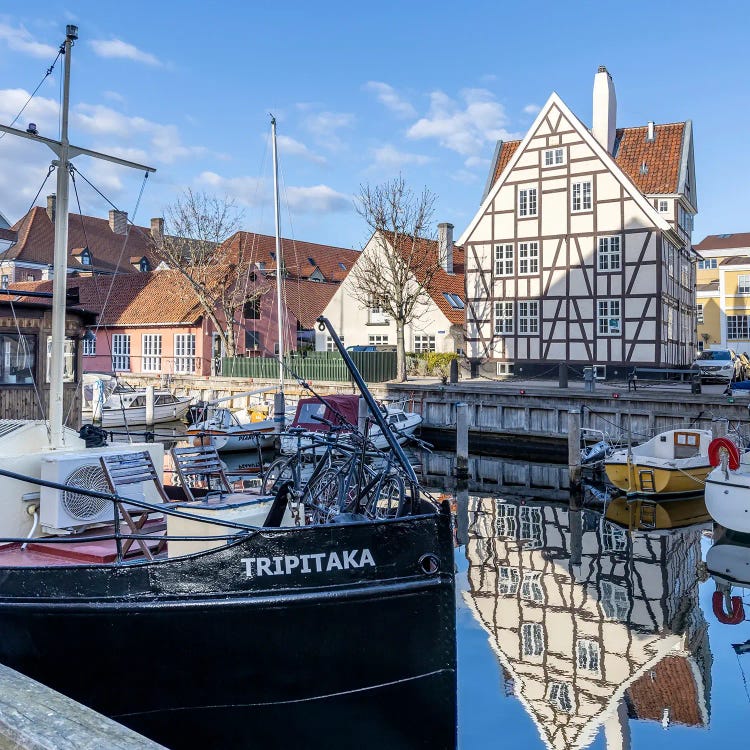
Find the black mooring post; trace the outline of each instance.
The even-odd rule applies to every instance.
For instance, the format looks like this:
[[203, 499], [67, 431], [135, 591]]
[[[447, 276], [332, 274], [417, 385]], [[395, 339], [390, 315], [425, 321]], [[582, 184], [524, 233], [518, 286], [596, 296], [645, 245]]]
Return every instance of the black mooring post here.
[[558, 377], [559, 381], [559, 388], [568, 388], [568, 367], [567, 363], [559, 363], [559, 375]]

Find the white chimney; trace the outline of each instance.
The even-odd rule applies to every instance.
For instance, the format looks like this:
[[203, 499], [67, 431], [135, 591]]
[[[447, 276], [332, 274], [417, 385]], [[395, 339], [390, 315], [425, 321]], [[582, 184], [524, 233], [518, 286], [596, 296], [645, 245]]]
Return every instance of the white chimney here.
[[440, 263], [443, 269], [448, 273], [453, 274], [453, 233], [454, 225], [446, 222], [438, 224], [438, 251]]
[[592, 133], [598, 142], [612, 155], [616, 133], [616, 97], [612, 78], [605, 66], [600, 66], [594, 80], [593, 95], [593, 112]]
[[646, 142], [653, 143], [655, 139], [655, 124], [653, 121], [649, 121], [647, 127], [647, 133]]

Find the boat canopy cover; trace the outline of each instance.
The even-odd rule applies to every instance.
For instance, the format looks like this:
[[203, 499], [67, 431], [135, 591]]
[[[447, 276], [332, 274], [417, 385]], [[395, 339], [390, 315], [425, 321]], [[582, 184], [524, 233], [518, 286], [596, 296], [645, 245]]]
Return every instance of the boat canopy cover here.
[[316, 398], [304, 398], [299, 401], [294, 419], [291, 426], [304, 428], [311, 431], [326, 431], [330, 428], [324, 423], [314, 420], [313, 417], [322, 417], [335, 425], [348, 424], [355, 430], [358, 422], [358, 408], [359, 396], [355, 394], [348, 395], [335, 395], [325, 397], [325, 404]]

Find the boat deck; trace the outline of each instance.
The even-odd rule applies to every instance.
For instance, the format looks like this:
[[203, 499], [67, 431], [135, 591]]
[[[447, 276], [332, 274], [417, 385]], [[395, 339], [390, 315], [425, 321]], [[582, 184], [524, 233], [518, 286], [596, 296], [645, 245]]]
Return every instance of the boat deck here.
[[[40, 567], [114, 563], [117, 558], [117, 548], [115, 539], [97, 539], [99, 537], [114, 533], [114, 529], [112, 525], [88, 530], [73, 537], [69, 536], [59, 537], [60, 541], [40, 542], [30, 541], [23, 550], [23, 545], [16, 543], [0, 546], [0, 567]], [[139, 561], [145, 559], [138, 544], [133, 544], [125, 556], [126, 561]], [[144, 527], [144, 534], [153, 533], [157, 536], [163, 529], [163, 521], [148, 521]], [[155, 552], [160, 540], [159, 536], [144, 540], [150, 549]], [[83, 541], [88, 537], [95, 537], [90, 541]]]

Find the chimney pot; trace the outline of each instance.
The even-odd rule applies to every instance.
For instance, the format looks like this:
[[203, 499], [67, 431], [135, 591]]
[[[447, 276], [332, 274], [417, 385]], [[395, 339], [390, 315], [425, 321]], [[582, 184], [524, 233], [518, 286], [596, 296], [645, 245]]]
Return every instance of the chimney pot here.
[[46, 211], [50, 221], [54, 223], [55, 219], [56, 205], [56, 195], [52, 194], [47, 196], [47, 206]]
[[127, 233], [128, 222], [127, 219], [127, 212], [116, 210], [109, 210], [109, 224], [112, 232], [116, 234], [123, 235]]
[[655, 123], [652, 121], [648, 121], [646, 142], [653, 143], [655, 139]]
[[453, 233], [454, 225], [445, 222], [438, 224], [438, 253], [441, 266], [447, 273], [453, 274]]
[[157, 247], [161, 247], [163, 243], [164, 227], [164, 219], [160, 217], [151, 219], [151, 227], [150, 231], [153, 244]]

